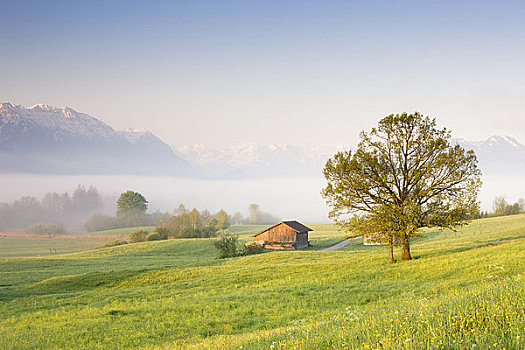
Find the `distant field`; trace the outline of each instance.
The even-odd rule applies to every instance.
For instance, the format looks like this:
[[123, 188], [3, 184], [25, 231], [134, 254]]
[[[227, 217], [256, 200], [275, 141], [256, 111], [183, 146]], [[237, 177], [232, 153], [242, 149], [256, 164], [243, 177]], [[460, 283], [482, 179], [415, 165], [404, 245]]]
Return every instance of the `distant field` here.
[[[45, 234], [40, 237], [35, 237], [21, 233], [14, 237], [0, 237], [0, 257], [18, 257], [41, 256], [70, 253], [87, 250], [103, 246], [106, 242], [120, 237], [124, 238], [128, 236], [131, 232], [142, 229], [152, 233], [154, 226], [146, 226], [142, 227], [124, 228], [90, 232], [85, 234], [73, 235], [59, 235], [53, 238], [48, 238]], [[327, 224], [323, 225], [310, 225], [315, 231], [310, 234], [310, 240], [315, 247], [311, 249], [321, 249], [334, 244], [340, 241], [344, 238], [344, 234], [337, 231], [333, 225]], [[249, 241], [254, 239], [250, 236], [266, 227], [269, 225], [234, 225], [228, 229], [233, 233], [238, 234], [242, 241]]]
[[[67, 348], [84, 349], [127, 348], [164, 349], [198, 348], [203, 349], [353, 349], [357, 348], [370, 349], [524, 349], [525, 324], [525, 215], [506, 217], [478, 220], [456, 232], [432, 230], [427, 232], [411, 247], [415, 260], [389, 265], [386, 248], [381, 246], [363, 247], [357, 239], [341, 251], [274, 251], [259, 255], [218, 260], [211, 239], [187, 239], [140, 243], [63, 255], [34, 258], [0, 258], [0, 349], [46, 349]], [[345, 236], [330, 225], [311, 225], [315, 229], [310, 238], [317, 249], [341, 240]], [[231, 229], [246, 239], [259, 227], [239, 227]]]
[[92, 240], [66, 239], [56, 238], [30, 238], [8, 237], [0, 237], [0, 257], [43, 256], [58, 254], [63, 254], [91, 249], [103, 245], [104, 242]]
[[152, 232], [155, 228], [155, 226], [146, 226], [142, 227], [122, 228], [117, 229], [98, 231], [94, 231], [86, 234], [89, 235], [110, 236], [127, 236], [134, 231], [142, 229], [147, 231], [148, 232]]

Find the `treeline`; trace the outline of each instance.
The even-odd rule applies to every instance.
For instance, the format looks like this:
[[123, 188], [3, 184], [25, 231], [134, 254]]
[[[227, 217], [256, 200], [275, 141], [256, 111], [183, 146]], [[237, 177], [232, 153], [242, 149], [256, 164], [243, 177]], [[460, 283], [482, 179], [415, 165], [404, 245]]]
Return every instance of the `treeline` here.
[[187, 210], [182, 204], [174, 211], [175, 215], [171, 216], [167, 222], [162, 222], [157, 226], [156, 231], [164, 233], [165, 232], [169, 237], [178, 238], [200, 238], [213, 237], [217, 236], [220, 231], [227, 229], [230, 225], [230, 215], [221, 209], [218, 213], [212, 214], [207, 210], [203, 210], [200, 212], [195, 208], [191, 210]]
[[0, 203], [0, 229], [4, 230], [13, 229], [24, 229], [30, 226], [41, 223], [53, 223], [59, 226], [71, 226], [78, 225], [90, 215], [102, 209], [103, 204], [103, 200], [95, 187], [91, 186], [88, 188], [82, 185], [78, 185], [71, 195], [67, 192], [61, 193], [54, 192], [46, 193], [41, 200], [31, 196], [24, 196], [10, 203]]
[[494, 217], [501, 216], [514, 215], [518, 214], [525, 213], [525, 199], [523, 198], [518, 199], [518, 201], [514, 203], [510, 203], [506, 200], [505, 196], [497, 196], [493, 202], [493, 211], [491, 212], [485, 211], [487, 212], [481, 212], [481, 217]]
[[255, 225], [256, 224], [271, 224], [279, 222], [282, 219], [268, 212], [265, 212], [261, 210], [258, 204], [253, 203], [248, 206], [249, 213], [247, 217], [243, 217], [242, 213], [236, 212], [231, 218], [231, 222], [236, 225], [245, 224]]

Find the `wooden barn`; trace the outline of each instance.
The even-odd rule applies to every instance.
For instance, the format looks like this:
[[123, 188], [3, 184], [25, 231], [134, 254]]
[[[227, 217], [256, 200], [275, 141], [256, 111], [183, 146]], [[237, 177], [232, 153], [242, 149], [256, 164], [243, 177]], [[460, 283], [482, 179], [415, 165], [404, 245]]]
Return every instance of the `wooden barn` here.
[[308, 238], [308, 232], [313, 230], [296, 221], [283, 221], [275, 225], [269, 227], [253, 235], [255, 244], [257, 243], [268, 249], [300, 249], [308, 247], [309, 243]]

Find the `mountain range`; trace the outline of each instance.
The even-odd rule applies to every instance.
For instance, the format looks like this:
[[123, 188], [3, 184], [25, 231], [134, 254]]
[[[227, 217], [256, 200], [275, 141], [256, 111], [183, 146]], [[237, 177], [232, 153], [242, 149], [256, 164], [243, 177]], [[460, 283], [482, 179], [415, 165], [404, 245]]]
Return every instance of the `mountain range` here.
[[[176, 150], [182, 158], [186, 160], [201, 172], [212, 177], [224, 177], [249, 178], [290, 176], [303, 177], [322, 176], [322, 170], [327, 160], [336, 152], [348, 148], [341, 144], [335, 144], [331, 146], [317, 146], [303, 147], [287, 145], [261, 145], [253, 143], [248, 143], [224, 149], [211, 149], [201, 144], [187, 145], [176, 147]], [[485, 175], [509, 175], [523, 174], [525, 170], [525, 146], [512, 137], [496, 135], [482, 141], [468, 141], [464, 139], [452, 139], [452, 144], [458, 144], [464, 148], [474, 150], [477, 156], [480, 168]]]
[[0, 171], [14, 173], [89, 174], [117, 174], [195, 176], [199, 175], [192, 166], [175, 154], [172, 148], [151, 133], [143, 129], [129, 129], [122, 131], [117, 131], [101, 121], [86, 114], [79, 113], [68, 107], [59, 108], [41, 104], [29, 107], [7, 103], [0, 103]]
[[[208, 147], [202, 144], [184, 145], [173, 148], [145, 129], [129, 129], [118, 131], [99, 120], [86, 114], [79, 113], [68, 107], [59, 108], [42, 104], [26, 107], [9, 103], [0, 103], [0, 172], [7, 173], [92, 174], [162, 175], [184, 177], [209, 178], [233, 180], [238, 179], [280, 177], [321, 177], [325, 161], [339, 150], [348, 149], [344, 144], [302, 146], [248, 143], [221, 149]], [[451, 140], [467, 149], [473, 149], [478, 157], [480, 168], [485, 175], [512, 175], [525, 173], [525, 146], [512, 137], [496, 135], [482, 141], [468, 141], [464, 139]]]

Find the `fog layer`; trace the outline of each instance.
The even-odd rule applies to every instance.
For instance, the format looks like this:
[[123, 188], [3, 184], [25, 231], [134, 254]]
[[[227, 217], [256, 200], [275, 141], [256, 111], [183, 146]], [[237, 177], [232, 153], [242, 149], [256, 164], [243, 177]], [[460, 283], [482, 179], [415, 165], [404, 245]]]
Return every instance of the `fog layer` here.
[[[213, 212], [223, 209], [232, 214], [236, 212], [247, 213], [247, 206], [251, 203], [258, 203], [262, 209], [285, 219], [293, 219], [310, 223], [327, 222], [329, 209], [319, 193], [326, 182], [321, 178], [280, 178], [233, 181], [187, 180], [170, 177], [112, 176], [66, 176], [15, 174], [0, 174], [0, 202], [10, 202], [22, 196], [34, 196], [38, 198], [51, 191], [61, 192], [70, 191], [79, 184], [95, 186], [101, 195], [116, 197], [120, 193], [130, 189], [141, 193], [150, 201], [149, 210], [171, 211], [181, 203], [190, 208], [207, 209]], [[482, 189], [479, 197], [483, 210], [491, 210], [494, 196], [505, 195], [509, 201], [514, 202], [520, 197], [525, 197], [525, 190], [523, 186], [525, 175], [509, 177], [501, 176], [484, 176]]]

